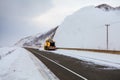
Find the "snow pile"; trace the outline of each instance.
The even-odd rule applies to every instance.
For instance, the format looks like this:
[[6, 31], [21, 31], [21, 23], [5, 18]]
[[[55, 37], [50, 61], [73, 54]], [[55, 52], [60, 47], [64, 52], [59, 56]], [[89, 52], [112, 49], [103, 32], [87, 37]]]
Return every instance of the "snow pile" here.
[[69, 50], [71, 51], [65, 50], [56, 50], [58, 51], [54, 51], [54, 53], [60, 54], [72, 57], [82, 60], [94, 63], [95, 64], [103, 65], [109, 67], [106, 69], [110, 68], [108, 69], [116, 69], [116, 68], [120, 69], [120, 55], [114, 54], [101, 53], [95, 52], [81, 51], [75, 51]]
[[49, 71], [43, 63], [38, 60], [36, 60], [36, 56], [35, 58], [31, 53], [24, 49], [23, 48], [13, 47], [11, 48], [7, 47], [5, 48], [0, 48], [0, 57], [1, 55], [0, 62], [0, 80], [50, 80], [50, 77], [53, 80], [54, 80], [54, 76], [55, 77], [52, 73], [52, 72]]
[[73, 14], [67, 17], [64, 21], [59, 27], [56, 33], [55, 38], [54, 38], [56, 42], [56, 46], [60, 47], [64, 47], [85, 48], [103, 49], [106, 49], [106, 28], [105, 24], [110, 24], [109, 29], [109, 49], [111, 49], [120, 50], [120, 37], [117, 36], [119, 36], [120, 28], [120, 10], [112, 10], [106, 11], [102, 9], [93, 6], [89, 6], [81, 9]]

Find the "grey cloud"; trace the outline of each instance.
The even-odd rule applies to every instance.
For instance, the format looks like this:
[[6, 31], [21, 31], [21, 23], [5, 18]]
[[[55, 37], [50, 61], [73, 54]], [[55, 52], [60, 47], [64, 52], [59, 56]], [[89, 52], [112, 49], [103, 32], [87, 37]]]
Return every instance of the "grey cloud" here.
[[5, 16], [32, 16], [39, 15], [39, 13], [42, 13], [51, 8], [52, 6], [51, 0], [0, 0], [0, 15]]
[[[36, 27], [28, 20], [35, 16], [37, 16], [44, 13], [49, 10], [49, 9], [53, 7], [52, 1], [50, 0], [0, 0], [0, 39], [2, 36], [2, 40], [3, 39], [9, 36], [9, 40], [10, 38], [10, 36], [22, 36], [26, 34], [30, 33], [30, 31], [36, 32], [34, 31], [38, 29], [34, 28]], [[1, 41], [0, 43], [1, 45]]]

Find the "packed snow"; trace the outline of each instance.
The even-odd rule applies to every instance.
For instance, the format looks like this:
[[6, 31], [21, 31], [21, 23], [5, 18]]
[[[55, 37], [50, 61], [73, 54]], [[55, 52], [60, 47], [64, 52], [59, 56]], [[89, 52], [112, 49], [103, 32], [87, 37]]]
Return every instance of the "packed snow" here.
[[57, 78], [47, 67], [32, 54], [26, 50], [22, 48], [16, 47], [3, 47], [5, 48], [0, 48], [0, 80], [56, 80]]

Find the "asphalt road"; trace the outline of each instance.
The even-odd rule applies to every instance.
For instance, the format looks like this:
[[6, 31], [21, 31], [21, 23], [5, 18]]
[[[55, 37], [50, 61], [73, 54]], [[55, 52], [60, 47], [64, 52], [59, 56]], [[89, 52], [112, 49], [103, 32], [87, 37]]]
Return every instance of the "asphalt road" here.
[[43, 62], [60, 80], [120, 80], [120, 69], [108, 69], [110, 68], [106, 66], [96, 65], [92, 63], [80, 60], [66, 56], [61, 55], [50, 52], [35, 50], [37, 49], [29, 49], [31, 48], [27, 49], [28, 50], [31, 52]]

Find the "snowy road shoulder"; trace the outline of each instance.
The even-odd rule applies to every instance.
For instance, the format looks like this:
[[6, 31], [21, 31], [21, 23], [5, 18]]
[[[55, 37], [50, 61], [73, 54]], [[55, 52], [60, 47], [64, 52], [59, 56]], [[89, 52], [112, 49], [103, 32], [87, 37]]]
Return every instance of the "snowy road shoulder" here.
[[52, 51], [55, 53], [65, 55], [76, 58], [82, 60], [94, 63], [95, 64], [107, 66], [110, 68], [108, 69], [116, 69], [116, 68], [120, 69], [120, 55], [114, 54], [99, 53], [95, 52], [82, 51], [78, 51], [66, 50], [58, 50], [56, 51]]
[[[50, 75], [50, 72], [45, 66], [44, 67], [42, 61], [40, 64], [40, 61], [38, 62], [31, 53], [26, 50], [22, 48], [17, 47], [11, 48], [7, 47], [9, 48], [0, 48], [0, 55], [4, 55], [6, 54], [10, 51], [14, 50], [15, 51], [11, 52], [12, 53], [8, 55], [3, 57], [0, 61], [0, 80], [9, 80], [7, 79], [12, 80], [51, 80], [47, 78], [48, 76], [48, 75], [46, 76], [42, 74], [45, 72], [42, 72], [45, 68], [47, 70], [44, 71], [47, 71], [48, 71]], [[41, 73], [40, 71], [40, 67], [38, 70], [38, 66], [41, 67], [41, 68]]]

